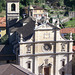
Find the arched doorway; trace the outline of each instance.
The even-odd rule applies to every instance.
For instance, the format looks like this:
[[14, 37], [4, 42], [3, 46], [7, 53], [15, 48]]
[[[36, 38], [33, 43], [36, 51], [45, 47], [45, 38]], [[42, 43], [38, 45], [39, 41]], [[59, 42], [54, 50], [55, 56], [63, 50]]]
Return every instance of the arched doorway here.
[[44, 70], [44, 75], [50, 75], [51, 73], [51, 67], [45, 67]]

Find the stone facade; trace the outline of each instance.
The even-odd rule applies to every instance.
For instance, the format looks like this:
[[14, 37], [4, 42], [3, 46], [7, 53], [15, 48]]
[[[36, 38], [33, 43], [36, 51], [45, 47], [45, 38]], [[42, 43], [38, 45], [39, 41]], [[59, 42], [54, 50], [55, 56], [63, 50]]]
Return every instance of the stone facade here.
[[31, 38], [32, 39], [26, 40], [28, 41], [23, 41], [23, 39], [21, 36], [21, 40], [19, 44], [20, 47], [19, 48], [20, 52], [19, 57], [19, 64], [23, 67], [29, 70], [37, 75], [72, 75], [72, 41], [73, 41], [71, 36], [70, 35], [70, 40], [67, 40], [61, 37], [60, 32], [60, 28], [57, 27], [48, 23], [44, 23], [40, 25], [41, 26], [36, 25], [34, 31], [35, 29], [35, 32]]

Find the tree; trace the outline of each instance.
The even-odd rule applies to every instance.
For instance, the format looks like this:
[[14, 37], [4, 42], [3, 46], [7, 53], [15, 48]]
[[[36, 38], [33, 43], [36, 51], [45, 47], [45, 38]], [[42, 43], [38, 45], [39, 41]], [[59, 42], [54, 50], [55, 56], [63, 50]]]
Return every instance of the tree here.
[[0, 2], [0, 14], [2, 11], [2, 4]]

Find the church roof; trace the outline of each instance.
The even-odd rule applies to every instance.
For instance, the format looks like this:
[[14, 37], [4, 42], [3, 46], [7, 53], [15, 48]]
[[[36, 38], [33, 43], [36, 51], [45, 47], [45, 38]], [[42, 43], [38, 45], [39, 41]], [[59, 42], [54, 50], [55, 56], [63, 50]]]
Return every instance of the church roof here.
[[6, 64], [4, 65], [0, 65], [0, 75], [36, 75], [26, 69], [18, 65], [12, 64]]
[[17, 30], [18, 33], [23, 35], [23, 38], [25, 38], [25, 40], [32, 36], [32, 35], [34, 32], [35, 22], [30, 18], [28, 19], [29, 21], [26, 25], [21, 27], [18, 29]]
[[12, 45], [0, 45], [0, 60], [15, 60], [16, 58], [15, 57], [15, 53], [14, 55]]
[[[31, 17], [30, 17], [23, 19], [18, 22], [12, 27], [10, 27], [10, 32], [16, 32], [14, 31], [18, 32], [18, 33], [23, 35], [23, 38], [27, 40], [27, 39], [31, 37], [34, 32], [35, 22], [36, 21], [33, 21]], [[27, 23], [27, 24], [23, 26], [23, 23]]]

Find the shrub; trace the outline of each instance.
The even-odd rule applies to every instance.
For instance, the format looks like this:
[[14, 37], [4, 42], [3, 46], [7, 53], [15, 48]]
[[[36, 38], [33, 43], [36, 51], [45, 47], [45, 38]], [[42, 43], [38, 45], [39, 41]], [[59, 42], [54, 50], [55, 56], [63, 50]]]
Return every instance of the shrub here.
[[5, 36], [1, 37], [1, 43], [3, 44], [7, 44], [8, 42], [8, 35], [3, 35]]

